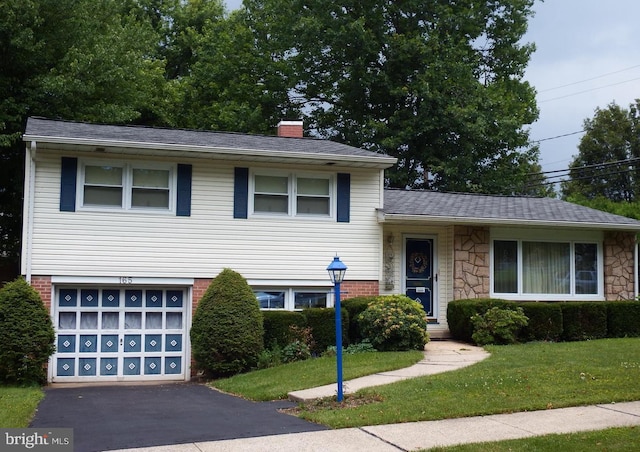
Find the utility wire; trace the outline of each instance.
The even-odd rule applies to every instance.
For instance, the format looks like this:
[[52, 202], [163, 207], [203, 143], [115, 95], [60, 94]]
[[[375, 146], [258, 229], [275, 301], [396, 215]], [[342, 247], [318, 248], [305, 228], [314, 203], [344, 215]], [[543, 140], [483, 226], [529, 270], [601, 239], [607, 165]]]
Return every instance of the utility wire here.
[[550, 102], [551, 101], [558, 100], [590, 92], [597, 90], [628, 83], [633, 81], [640, 80], [640, 77], [615, 83], [598, 87], [573, 93], [557, 97], [538, 101], [538, 103]]
[[558, 86], [538, 91], [540, 93], [552, 91], [563, 88], [594, 80], [630, 70], [640, 67], [640, 65], [636, 65], [629, 67], [625, 68], [615, 71], [596, 76], [586, 79], [573, 82]]
[[586, 132], [585, 130], [581, 130], [579, 131], [573, 132], [555, 136], [532, 141], [532, 143], [540, 143], [540, 142], [552, 140], [561, 138], [578, 134]]

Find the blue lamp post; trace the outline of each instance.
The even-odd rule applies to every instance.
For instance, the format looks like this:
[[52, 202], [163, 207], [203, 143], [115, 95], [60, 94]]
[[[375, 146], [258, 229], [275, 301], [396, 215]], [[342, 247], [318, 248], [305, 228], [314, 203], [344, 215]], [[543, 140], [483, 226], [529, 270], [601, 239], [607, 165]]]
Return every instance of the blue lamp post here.
[[340, 293], [340, 285], [344, 279], [347, 268], [345, 264], [341, 262], [338, 256], [336, 256], [327, 268], [331, 281], [334, 285], [335, 289], [335, 301], [334, 305], [335, 309], [336, 348], [337, 366], [337, 401], [342, 403], [343, 399], [342, 344], [342, 327], [341, 316]]

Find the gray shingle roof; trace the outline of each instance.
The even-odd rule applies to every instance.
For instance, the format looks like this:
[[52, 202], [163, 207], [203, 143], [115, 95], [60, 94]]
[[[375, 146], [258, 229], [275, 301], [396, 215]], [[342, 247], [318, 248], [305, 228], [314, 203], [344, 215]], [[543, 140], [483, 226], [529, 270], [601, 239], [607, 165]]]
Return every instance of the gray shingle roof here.
[[37, 138], [44, 141], [48, 139], [67, 140], [70, 144], [74, 142], [98, 142], [131, 147], [154, 144], [168, 148], [173, 145], [177, 148], [191, 147], [205, 149], [250, 150], [256, 153], [285, 153], [306, 154], [310, 156], [336, 156], [345, 159], [352, 158], [356, 160], [364, 158], [378, 161], [382, 165], [391, 166], [395, 159], [387, 155], [372, 152], [332, 141], [310, 138], [294, 138], [197, 130], [172, 129], [138, 126], [95, 124], [29, 117], [25, 133], [25, 141]]
[[596, 225], [619, 229], [636, 230], [640, 231], [640, 222], [633, 219], [608, 213], [552, 198], [520, 197], [436, 192], [432, 191], [386, 189], [383, 212], [386, 220], [394, 217], [414, 217], [418, 221], [474, 222], [488, 224], [546, 224], [589, 227]]

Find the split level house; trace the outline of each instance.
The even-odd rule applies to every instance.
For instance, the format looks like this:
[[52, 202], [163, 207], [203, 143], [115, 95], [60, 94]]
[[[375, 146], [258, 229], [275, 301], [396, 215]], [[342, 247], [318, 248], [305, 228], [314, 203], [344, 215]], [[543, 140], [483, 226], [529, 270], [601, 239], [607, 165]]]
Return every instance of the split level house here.
[[303, 137], [300, 121], [282, 121], [275, 136], [79, 123], [31, 117], [24, 133], [26, 152], [22, 273], [48, 305], [56, 331], [56, 351], [48, 365], [50, 382], [188, 380], [192, 376], [189, 331], [195, 308], [211, 280], [226, 267], [243, 274], [256, 294], [262, 309], [297, 310], [310, 307], [333, 307], [333, 288], [326, 270], [336, 254], [349, 267], [342, 288], [343, 299], [362, 295], [405, 294], [421, 302], [429, 318], [428, 330], [432, 338], [448, 336], [446, 309], [450, 300], [485, 297], [538, 301], [631, 299], [637, 294], [636, 234], [640, 231], [640, 222], [549, 198], [495, 196], [384, 189], [384, 170], [395, 164], [395, 158], [333, 142]]

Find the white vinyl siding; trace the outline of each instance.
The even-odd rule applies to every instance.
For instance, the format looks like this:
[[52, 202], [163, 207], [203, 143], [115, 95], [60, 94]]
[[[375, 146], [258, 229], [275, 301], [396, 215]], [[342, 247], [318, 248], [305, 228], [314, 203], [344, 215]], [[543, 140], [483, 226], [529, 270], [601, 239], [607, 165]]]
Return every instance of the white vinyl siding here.
[[[347, 170], [351, 173], [351, 215], [349, 223], [341, 223], [314, 216], [281, 217], [253, 216], [247, 219], [233, 219], [234, 187], [234, 164], [221, 161], [179, 160], [193, 165], [191, 217], [150, 214], [144, 211], [88, 210], [81, 209], [75, 212], [59, 212], [60, 174], [60, 153], [38, 153], [36, 178], [33, 235], [32, 275], [118, 276], [139, 277], [151, 275], [158, 277], [213, 278], [224, 268], [229, 267], [252, 280], [301, 280], [314, 282], [313, 287], [329, 280], [325, 268], [337, 253], [349, 268], [347, 278], [353, 280], [378, 280], [379, 275], [381, 228], [377, 221], [377, 209], [380, 205], [382, 172], [362, 169]], [[333, 167], [324, 174], [329, 177], [347, 169]], [[317, 168], [301, 168], [301, 174], [317, 172]], [[147, 161], [131, 159], [132, 167]], [[173, 166], [178, 160], [164, 162]]]

